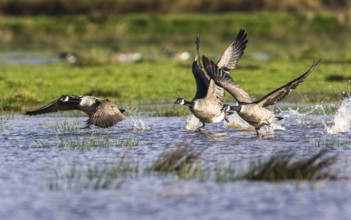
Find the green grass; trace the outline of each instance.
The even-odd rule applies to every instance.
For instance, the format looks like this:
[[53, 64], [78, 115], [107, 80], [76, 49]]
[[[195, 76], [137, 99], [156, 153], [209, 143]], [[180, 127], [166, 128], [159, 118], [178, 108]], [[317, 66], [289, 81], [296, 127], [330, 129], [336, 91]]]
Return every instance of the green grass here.
[[[337, 19], [341, 12], [303, 13], [276, 13], [261, 12], [257, 13], [229, 13], [204, 15], [200, 14], [164, 15], [132, 14], [96, 19], [84, 16], [50, 17], [1, 17], [0, 22], [1, 38], [0, 49], [10, 51], [16, 50], [47, 51], [56, 54], [64, 50], [77, 52], [86, 61], [86, 65], [77, 67], [62, 63], [46, 65], [0, 65], [0, 111], [19, 112], [45, 104], [57, 98], [62, 94], [86, 94], [109, 98], [121, 105], [136, 105], [148, 103], [173, 103], [177, 97], [192, 98], [195, 92], [195, 85], [191, 70], [191, 61], [181, 62], [168, 59], [163, 54], [164, 48], [174, 52], [186, 50], [194, 54], [194, 41], [196, 34], [201, 36], [201, 52], [216, 60], [236, 35], [240, 28], [245, 28], [248, 34], [249, 42], [244, 55], [239, 63], [238, 69], [230, 73], [240, 86], [258, 98], [305, 72], [316, 59], [321, 58], [322, 62], [301, 86], [292, 92], [285, 100], [295, 102], [339, 102], [343, 91], [349, 92], [351, 75], [348, 70], [351, 62], [351, 44], [348, 36], [351, 26], [348, 20], [342, 22]], [[110, 60], [112, 51], [126, 52], [137, 51], [142, 52], [143, 60], [137, 63], [119, 63]], [[174, 116], [188, 113], [180, 105], [169, 110], [157, 108], [155, 115]], [[269, 54], [269, 60], [256, 59], [259, 53]], [[225, 101], [233, 101], [228, 94]], [[343, 14], [347, 18], [348, 14]]]
[[[77, 68], [62, 64], [39, 66], [1, 66], [0, 75], [0, 90], [3, 94], [0, 98], [0, 111], [15, 111], [19, 112], [41, 106], [59, 98], [61, 94], [87, 94], [110, 99], [116, 102], [121, 106], [156, 103], [162, 103], [173, 104], [177, 97], [183, 97], [190, 100], [195, 94], [195, 82], [191, 73], [191, 62], [187, 63], [188, 68], [180, 67], [173, 61], [165, 61], [158, 63], [144, 63], [99, 66]], [[280, 62], [274, 61], [266, 61], [267, 67], [264, 62], [260, 61], [261, 68], [252, 70], [245, 68], [245, 56], [240, 67], [231, 74], [240, 86], [258, 98], [303, 73], [309, 68], [313, 60], [307, 60], [303, 62], [285, 61]], [[321, 63], [305, 82], [290, 94], [285, 100], [297, 102], [317, 102], [340, 101], [342, 91], [350, 91], [350, 84], [346, 82], [327, 82], [326, 77], [330, 71], [344, 72], [345, 65], [332, 66]], [[173, 116], [187, 113], [182, 106], [175, 106], [174, 109], [156, 108], [156, 115]], [[233, 101], [232, 96], [226, 95], [226, 101]]]

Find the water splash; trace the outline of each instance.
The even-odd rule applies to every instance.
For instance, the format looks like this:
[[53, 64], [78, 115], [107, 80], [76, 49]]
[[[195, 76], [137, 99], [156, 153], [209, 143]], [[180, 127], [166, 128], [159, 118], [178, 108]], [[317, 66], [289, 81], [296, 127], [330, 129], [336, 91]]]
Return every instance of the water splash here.
[[271, 123], [270, 125], [267, 125], [262, 127], [257, 131], [258, 133], [258, 138], [274, 138], [275, 136], [274, 129], [274, 125], [273, 127]]
[[151, 130], [151, 129], [148, 124], [141, 119], [142, 118], [135, 119], [132, 117], [130, 117], [133, 122], [133, 126], [131, 130], [136, 131], [140, 131]]
[[301, 113], [300, 114], [299, 109], [295, 109], [289, 108], [288, 110], [284, 111], [283, 111], [278, 115], [284, 118], [284, 120], [291, 121], [293, 121], [298, 124], [304, 124], [304, 120], [305, 116], [309, 113]]
[[[228, 117], [228, 122], [226, 121], [224, 122], [224, 126], [227, 128], [237, 128], [241, 130], [248, 131], [253, 131], [255, 130], [254, 127], [249, 124], [244, 120], [236, 113], [233, 114], [226, 117]], [[275, 130], [285, 130], [285, 128], [281, 125], [275, 122], [274, 122], [269, 125], [271, 126], [263, 126], [266, 127], [270, 127], [267, 129], [273, 132]]]
[[187, 130], [195, 130], [200, 126], [199, 123], [200, 125], [200, 120], [193, 115], [191, 115], [187, 117], [186, 122], [187, 122], [186, 127]]
[[351, 127], [351, 99], [350, 97], [346, 97], [341, 104], [335, 115], [334, 114], [333, 125], [331, 126], [326, 126], [327, 133], [332, 134], [342, 133], [349, 132]]
[[224, 127], [229, 128], [239, 128], [241, 130], [247, 130], [249, 131], [254, 130], [254, 127], [253, 127], [245, 121], [236, 113], [236, 112], [227, 117], [227, 121], [224, 122]]

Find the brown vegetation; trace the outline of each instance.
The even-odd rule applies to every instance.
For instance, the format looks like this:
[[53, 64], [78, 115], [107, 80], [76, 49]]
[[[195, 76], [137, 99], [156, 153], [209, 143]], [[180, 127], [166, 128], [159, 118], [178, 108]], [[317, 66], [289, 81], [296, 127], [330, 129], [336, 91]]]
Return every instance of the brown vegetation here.
[[191, 12], [212, 12], [235, 11], [260, 11], [264, 10], [277, 11], [299, 11], [314, 10], [314, 11], [330, 9], [341, 9], [350, 8], [348, 1], [340, 0], [283, 0], [263, 0], [259, 1], [253, 0], [249, 1], [245, 0], [223, 0], [219, 1], [203, 0], [179, 0], [177, 1], [169, 0], [84, 0], [75, 1], [67, 0], [3, 0], [0, 3], [0, 13], [12, 15], [57, 15], [78, 14], [101, 15], [105, 16], [131, 12], [151, 12], [168, 13]]

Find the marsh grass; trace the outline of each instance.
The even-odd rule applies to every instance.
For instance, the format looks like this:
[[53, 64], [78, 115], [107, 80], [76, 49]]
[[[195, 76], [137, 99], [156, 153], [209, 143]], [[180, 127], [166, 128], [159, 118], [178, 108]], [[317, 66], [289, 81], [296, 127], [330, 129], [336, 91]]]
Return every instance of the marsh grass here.
[[57, 147], [70, 148], [68, 149], [77, 150], [89, 150], [97, 148], [121, 147], [134, 147], [140, 145], [140, 141], [139, 139], [134, 137], [130, 137], [126, 139], [120, 139], [114, 140], [104, 133], [93, 133], [89, 136], [69, 137], [65, 135], [58, 135], [57, 138], [57, 144], [56, 142]]
[[87, 134], [76, 136], [72, 136], [68, 134], [62, 134], [56, 133], [56, 139], [50, 141], [46, 140], [35, 140], [33, 146], [33, 147], [42, 148], [52, 147], [67, 148], [73, 150], [92, 150], [98, 148], [110, 148], [115, 147], [119, 148], [126, 147], [135, 147], [141, 145], [143, 142], [136, 137], [132, 137], [116, 139], [110, 138], [109, 134], [104, 133], [100, 132], [94, 132], [89, 135], [85, 135]]
[[13, 117], [13, 115], [9, 114], [1, 114], [0, 117], [0, 130], [4, 130], [8, 128], [8, 124], [9, 120], [11, 120]]
[[328, 151], [321, 151], [316, 154], [304, 159], [297, 159], [294, 154], [284, 154], [272, 155], [270, 158], [263, 162], [253, 162], [248, 170], [242, 174], [237, 176], [237, 179], [253, 180], [258, 181], [270, 181], [277, 182], [275, 181], [298, 180], [302, 180], [317, 181], [333, 179], [337, 177], [337, 172], [330, 167], [337, 162], [337, 157], [334, 155], [327, 155]]
[[139, 178], [150, 175], [175, 175], [182, 179], [188, 180], [209, 181], [214, 181], [218, 183], [225, 183], [243, 180], [257, 181], [278, 182], [295, 180], [298, 184], [302, 181], [308, 181], [312, 187], [319, 186], [330, 180], [338, 178], [339, 170], [333, 167], [337, 160], [337, 156], [333, 155], [329, 155], [327, 150], [323, 150], [306, 158], [296, 158], [295, 154], [280, 153], [275, 155], [270, 156], [267, 160], [263, 161], [253, 160], [247, 170], [243, 170], [238, 164], [233, 161], [227, 163], [220, 161], [214, 166], [208, 166], [200, 161], [200, 157], [206, 148], [199, 149], [186, 142], [183, 141], [165, 150], [156, 157], [149, 166], [140, 167], [139, 158], [132, 160], [127, 151], [113, 164], [77, 166], [68, 167], [68, 169], [55, 169], [49, 174], [48, 181], [48, 188], [51, 190], [68, 190], [75, 189], [82, 190], [86, 189], [103, 190], [119, 189], [128, 178]]
[[114, 165], [108, 164], [98, 164], [83, 166], [73, 166], [63, 170], [61, 169], [55, 169], [49, 174], [47, 182], [49, 189], [54, 191], [63, 190], [82, 190], [86, 189], [93, 190], [114, 190], [119, 189], [127, 178], [132, 178], [138, 175], [139, 171], [139, 163], [132, 163], [128, 157], [127, 153], [124, 153], [117, 161]]
[[161, 153], [148, 169], [149, 171], [153, 171], [162, 173], [166, 174], [167, 173], [179, 175], [178, 176], [183, 179], [203, 179], [206, 173], [205, 169], [202, 169], [199, 163], [200, 156], [206, 148], [199, 149], [190, 145], [188, 142], [180, 142], [170, 149]]
[[351, 140], [344, 139], [340, 138], [336, 135], [320, 135], [319, 137], [314, 140], [314, 147], [316, 148], [328, 150], [329, 149], [333, 149], [347, 147], [351, 145]]
[[43, 127], [45, 129], [53, 129], [57, 134], [57, 132], [68, 131], [76, 131], [83, 127], [82, 126], [78, 121], [74, 121], [74, 122], [71, 121], [66, 118], [64, 120], [56, 121], [52, 122], [50, 121], [44, 124]]

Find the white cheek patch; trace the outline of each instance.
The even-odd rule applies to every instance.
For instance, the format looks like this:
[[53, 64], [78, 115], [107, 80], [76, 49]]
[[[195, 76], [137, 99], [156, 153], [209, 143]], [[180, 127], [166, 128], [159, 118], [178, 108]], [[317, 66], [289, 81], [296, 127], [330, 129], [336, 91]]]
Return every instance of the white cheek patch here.
[[69, 101], [69, 97], [67, 95], [63, 101], [64, 102], [68, 102]]
[[182, 105], [186, 104], [185, 103], [185, 100], [184, 99], [179, 103]]

